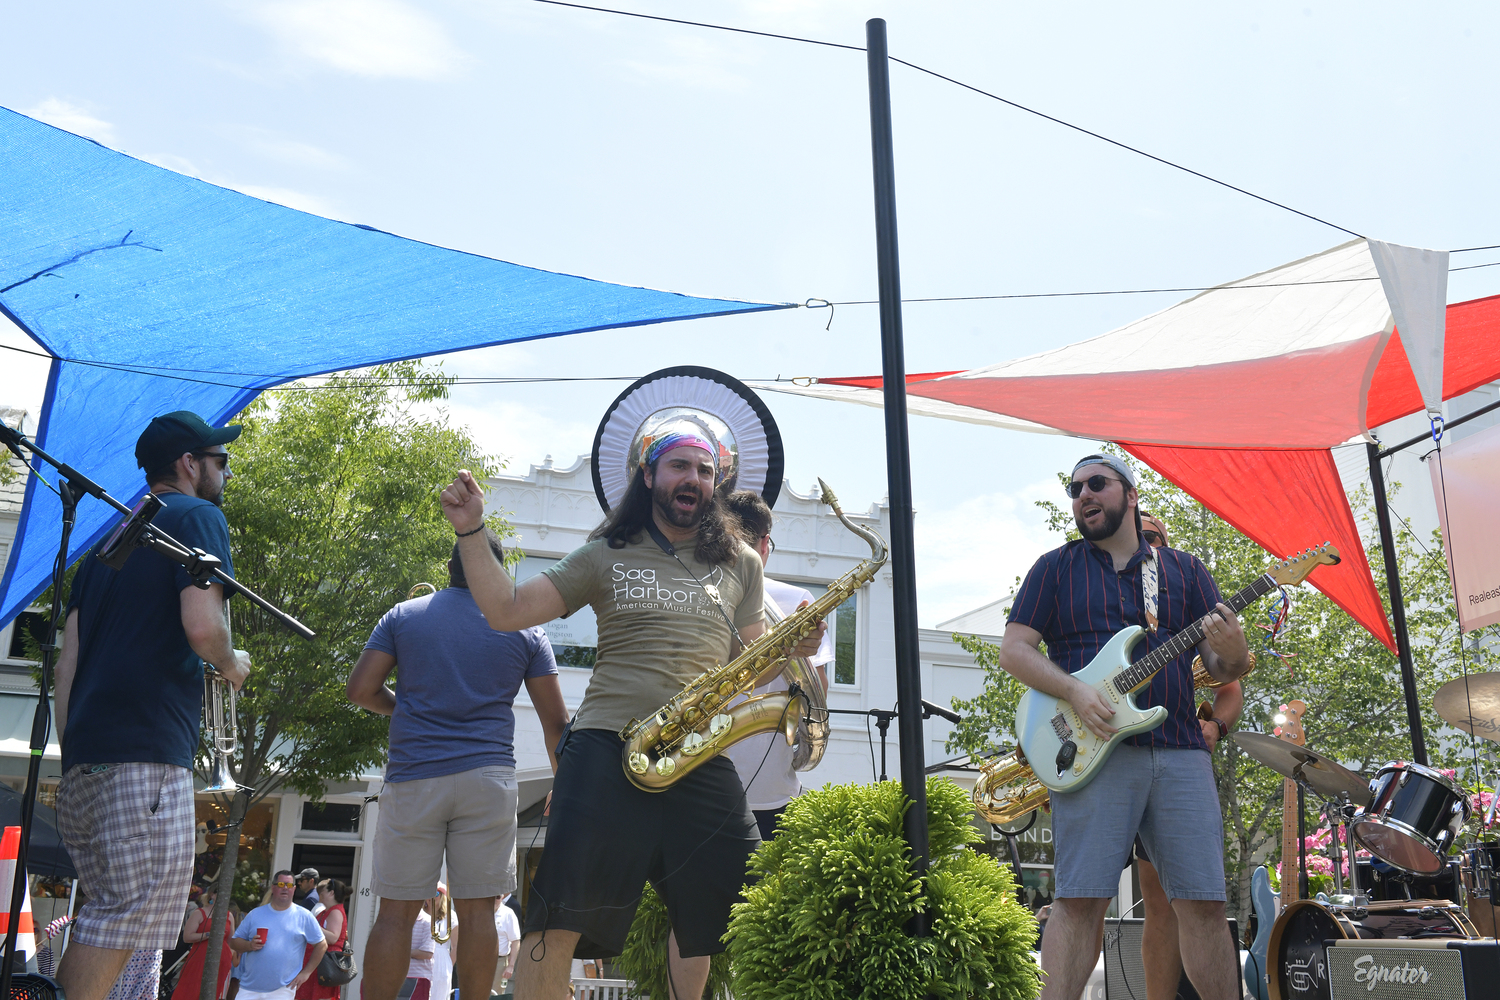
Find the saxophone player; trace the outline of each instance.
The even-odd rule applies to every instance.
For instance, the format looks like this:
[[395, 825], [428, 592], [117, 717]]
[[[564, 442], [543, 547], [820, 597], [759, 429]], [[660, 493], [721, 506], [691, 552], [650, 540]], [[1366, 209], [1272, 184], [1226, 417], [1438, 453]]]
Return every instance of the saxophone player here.
[[[673, 1000], [701, 997], [713, 953], [721, 952], [731, 904], [739, 898], [747, 859], [761, 841], [733, 763], [721, 756], [705, 761], [664, 792], [649, 792], [633, 785], [622, 770], [622, 727], [655, 711], [701, 673], [723, 662], [764, 632], [762, 561], [742, 540], [721, 496], [737, 479], [735, 432], [717, 418], [690, 408], [695, 396], [676, 406], [636, 406], [629, 397], [649, 376], [616, 401], [597, 440], [631, 441], [628, 449], [595, 444], [595, 484], [615, 482], [614, 492], [599, 490], [607, 515], [583, 546], [525, 584], [516, 585], [481, 540], [484, 494], [466, 469], [442, 492], [442, 505], [457, 535], [473, 596], [492, 628], [505, 631], [540, 624], [590, 605], [598, 619], [598, 652], [589, 687], [559, 746], [546, 849], [531, 888], [516, 973], [517, 996], [523, 1000], [564, 995], [572, 959], [620, 955], [644, 884], [650, 880], [665, 901], [671, 921], [668, 964]], [[679, 382], [713, 394], [726, 384], [694, 375]], [[796, 648], [798, 655], [815, 654], [822, 626]], [[613, 418], [624, 423], [618, 436], [606, 432]]]

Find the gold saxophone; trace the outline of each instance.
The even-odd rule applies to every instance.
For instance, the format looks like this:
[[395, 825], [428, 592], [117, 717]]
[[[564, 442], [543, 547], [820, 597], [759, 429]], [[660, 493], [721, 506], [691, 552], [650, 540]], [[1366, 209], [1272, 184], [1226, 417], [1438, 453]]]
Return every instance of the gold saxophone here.
[[836, 608], [872, 578], [888, 559], [886, 543], [876, 532], [854, 523], [844, 514], [832, 490], [820, 478], [821, 502], [830, 506], [843, 525], [866, 541], [872, 551], [871, 557], [830, 585], [824, 594], [781, 620], [752, 642], [733, 661], [703, 673], [643, 722], [633, 719], [618, 735], [626, 742], [621, 755], [625, 774], [637, 786], [648, 791], [663, 791], [697, 767], [739, 741], [759, 734], [780, 731], [790, 745], [797, 745], [799, 724], [810, 722], [812, 761], [820, 757], [827, 738], [827, 715], [816, 678], [808, 671], [793, 671], [794, 682], [789, 690], [753, 695], [754, 688], [787, 667], [790, 651]]
[[[1037, 778], [1022, 751], [1018, 748], [985, 761], [980, 767], [980, 775], [975, 784], [972, 797], [978, 816], [991, 823], [1002, 825], [1012, 823], [1048, 802], [1048, 791]], [[1216, 689], [1224, 683], [1213, 678], [1204, 665], [1200, 656], [1193, 661], [1193, 685], [1196, 690]], [[1250, 665], [1242, 677], [1249, 674], [1255, 668], [1255, 656], [1250, 652]]]

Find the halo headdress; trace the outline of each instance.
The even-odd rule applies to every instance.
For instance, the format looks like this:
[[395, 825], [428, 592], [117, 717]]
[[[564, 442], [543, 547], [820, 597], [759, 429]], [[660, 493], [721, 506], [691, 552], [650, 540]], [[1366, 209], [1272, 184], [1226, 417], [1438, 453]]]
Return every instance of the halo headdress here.
[[766, 404], [747, 386], [723, 372], [696, 366], [677, 366], [656, 371], [636, 381], [617, 397], [602, 419], [593, 443], [592, 474], [597, 498], [606, 514], [623, 499], [638, 468], [672, 447], [688, 444], [706, 448], [715, 460], [716, 486], [754, 489], [772, 506], [779, 494], [784, 472], [784, 457], [778, 428]]

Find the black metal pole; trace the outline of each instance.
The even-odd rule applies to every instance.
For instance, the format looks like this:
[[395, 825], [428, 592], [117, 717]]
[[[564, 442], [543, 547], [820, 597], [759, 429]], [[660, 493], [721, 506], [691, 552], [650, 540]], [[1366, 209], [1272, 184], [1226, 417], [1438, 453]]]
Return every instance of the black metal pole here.
[[[917, 878], [926, 877], [929, 843], [925, 786], [925, 764], [914, 560], [913, 525], [895, 194], [893, 142], [885, 20], [877, 18], [867, 21], [867, 48], [882, 353], [888, 487], [891, 522], [891, 555], [899, 747], [903, 790], [912, 803], [905, 816], [905, 833]], [[927, 918], [925, 912], [914, 922], [913, 933], [918, 937], [927, 935]]]
[[1370, 443], [1367, 448], [1372, 488], [1375, 504], [1404, 694], [1415, 762], [1424, 765], [1429, 764], [1421, 718], [1421, 703], [1417, 688], [1408, 630], [1401, 590], [1386, 489], [1378, 445]]
[[56, 486], [62, 503], [62, 520], [58, 552], [52, 576], [52, 602], [48, 635], [42, 649], [42, 663], [37, 706], [34, 714], [26, 785], [23, 793], [20, 820], [20, 835], [3, 949], [3, 961], [0, 965], [0, 998], [10, 998], [13, 981], [20, 913], [29, 889], [26, 866], [42, 762], [51, 723], [50, 691], [65, 603], [63, 588], [69, 542], [76, 518], [76, 507], [80, 491], [75, 491], [67, 479], [59, 478]]

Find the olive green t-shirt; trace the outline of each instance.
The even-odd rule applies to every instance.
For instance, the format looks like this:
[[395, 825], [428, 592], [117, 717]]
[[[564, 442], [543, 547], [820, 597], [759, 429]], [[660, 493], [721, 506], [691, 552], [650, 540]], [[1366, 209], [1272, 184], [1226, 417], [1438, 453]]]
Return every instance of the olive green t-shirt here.
[[560, 593], [570, 614], [586, 604], [596, 611], [598, 643], [593, 675], [574, 721], [574, 728], [619, 731], [633, 719], [644, 719], [681, 691], [690, 680], [728, 659], [732, 640], [730, 628], [693, 576], [718, 589], [726, 612], [740, 630], [763, 620], [763, 569], [759, 557], [743, 544], [729, 563], [709, 566], [695, 560], [695, 539], [676, 545], [677, 560], [663, 552], [649, 536], [616, 550], [603, 539], [588, 542], [544, 572]]

